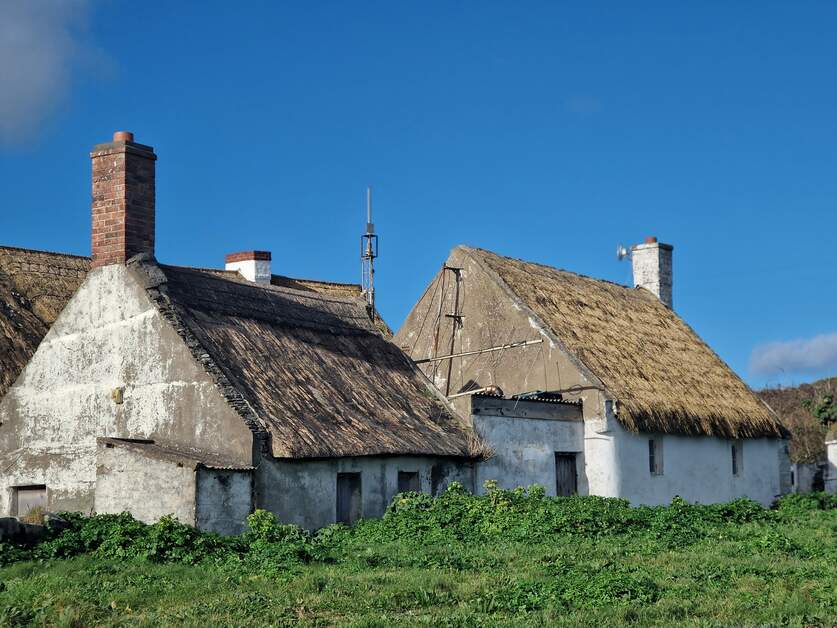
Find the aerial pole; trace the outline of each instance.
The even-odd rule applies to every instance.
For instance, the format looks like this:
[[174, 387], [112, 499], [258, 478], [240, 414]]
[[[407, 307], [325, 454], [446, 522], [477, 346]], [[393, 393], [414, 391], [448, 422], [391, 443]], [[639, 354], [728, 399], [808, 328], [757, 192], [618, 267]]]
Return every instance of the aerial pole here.
[[374, 261], [378, 256], [378, 237], [374, 232], [374, 224], [372, 221], [372, 197], [371, 187], [367, 187], [366, 204], [367, 213], [366, 232], [361, 236], [362, 290], [372, 314], [374, 315], [375, 309], [374, 266]]

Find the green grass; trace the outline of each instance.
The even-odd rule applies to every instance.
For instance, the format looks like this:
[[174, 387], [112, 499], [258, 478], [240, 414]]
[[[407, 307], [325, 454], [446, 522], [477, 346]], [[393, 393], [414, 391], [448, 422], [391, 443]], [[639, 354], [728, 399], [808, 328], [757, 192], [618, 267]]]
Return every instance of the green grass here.
[[[506, 490], [478, 498], [454, 492], [435, 500], [418, 495], [396, 498], [384, 520], [363, 522], [354, 528], [332, 527], [314, 536], [277, 524], [263, 512], [253, 518], [251, 534], [227, 541], [194, 532], [170, 521], [149, 526], [113, 519], [76, 520], [76, 528], [39, 547], [0, 554], [0, 618], [0, 625], [123, 626], [191, 625], [196, 626], [315, 625], [385, 626], [402, 624], [455, 626], [510, 625], [748, 625], [837, 626], [837, 512], [832, 501], [791, 499], [770, 512], [744, 500], [725, 506], [699, 507], [677, 502], [667, 508], [629, 508], [622, 501], [591, 498], [550, 499]], [[47, 558], [60, 553], [69, 558]]]

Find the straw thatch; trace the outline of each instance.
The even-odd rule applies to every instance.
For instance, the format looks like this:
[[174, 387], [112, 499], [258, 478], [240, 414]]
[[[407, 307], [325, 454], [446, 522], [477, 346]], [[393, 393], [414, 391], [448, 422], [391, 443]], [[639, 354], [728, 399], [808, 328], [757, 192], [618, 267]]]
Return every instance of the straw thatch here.
[[89, 258], [9, 247], [0, 247], [0, 399], [4, 396], [32, 356], [51, 325], [82, 282], [89, 268]]
[[286, 458], [309, 458], [384, 454], [468, 457], [474, 453], [468, 428], [408, 358], [383, 336], [369, 316], [363, 300], [324, 292], [253, 284], [239, 278], [215, 272], [165, 266], [146, 261], [138, 266], [145, 273], [151, 296], [216, 380], [254, 431], [262, 429], [270, 434], [273, 455]]
[[460, 247], [498, 279], [555, 337], [601, 384], [608, 395], [616, 400], [617, 418], [628, 430], [691, 435], [708, 435], [731, 438], [770, 436], [778, 438], [787, 434], [778, 419], [681, 318], [645, 289], [635, 289], [538, 264], [500, 256], [485, 250]]

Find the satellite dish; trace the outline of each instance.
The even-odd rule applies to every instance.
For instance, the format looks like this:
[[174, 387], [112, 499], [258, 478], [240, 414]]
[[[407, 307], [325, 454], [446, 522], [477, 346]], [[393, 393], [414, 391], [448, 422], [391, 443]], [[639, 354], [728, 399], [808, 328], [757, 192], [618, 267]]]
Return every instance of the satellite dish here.
[[630, 252], [623, 244], [618, 244], [616, 248], [616, 255], [618, 262], [625, 258], [630, 256]]

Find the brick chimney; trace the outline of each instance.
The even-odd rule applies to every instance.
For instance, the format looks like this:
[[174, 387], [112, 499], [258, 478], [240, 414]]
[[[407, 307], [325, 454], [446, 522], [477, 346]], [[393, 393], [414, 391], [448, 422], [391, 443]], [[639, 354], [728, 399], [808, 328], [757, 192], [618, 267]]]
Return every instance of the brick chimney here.
[[671, 308], [673, 303], [672, 293], [673, 279], [672, 262], [673, 246], [658, 242], [656, 237], [647, 237], [644, 243], [633, 246], [631, 255], [634, 285], [645, 288], [652, 292], [665, 304]]
[[92, 266], [97, 267], [115, 264], [123, 264], [130, 258], [140, 253], [154, 254], [155, 226], [155, 155], [152, 147], [134, 143], [133, 133], [121, 131], [114, 133], [112, 142], [96, 145], [91, 153], [92, 167]]
[[246, 280], [257, 283], [269, 285], [272, 279], [271, 262], [271, 253], [267, 251], [247, 251], [235, 253], [225, 255], [225, 269], [229, 271], [238, 271]]

